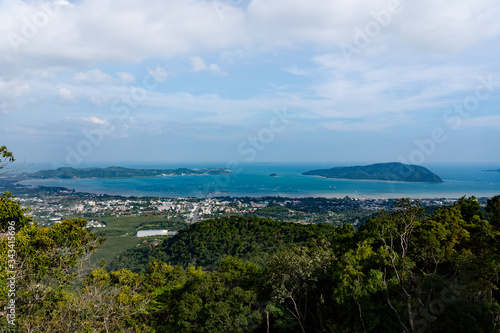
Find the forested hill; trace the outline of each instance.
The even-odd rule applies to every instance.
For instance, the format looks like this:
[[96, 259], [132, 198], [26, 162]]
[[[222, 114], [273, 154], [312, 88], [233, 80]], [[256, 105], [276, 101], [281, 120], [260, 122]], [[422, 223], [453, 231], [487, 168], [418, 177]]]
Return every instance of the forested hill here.
[[394, 162], [392, 163], [381, 163], [364, 166], [336, 167], [329, 169], [323, 169], [313, 170], [303, 173], [305, 175], [314, 175], [329, 178], [363, 180], [379, 180], [392, 181], [415, 182], [422, 182], [439, 183], [444, 181], [438, 176], [425, 167]]
[[170, 169], [135, 169], [112, 166], [114, 167], [102, 168], [82, 168], [62, 167], [52, 170], [42, 170], [32, 173], [23, 173], [14, 177], [21, 179], [46, 179], [57, 178], [61, 179], [108, 178], [121, 178], [144, 177], [167, 176], [198, 175], [225, 174], [231, 173], [231, 170], [224, 168], [215, 168], [193, 169], [184, 168]]
[[324, 224], [316, 225], [317, 224], [306, 225], [274, 221], [269, 219], [234, 217], [229, 218], [205, 220], [192, 225], [182, 230], [175, 236], [166, 240], [155, 248], [143, 248], [127, 250], [110, 264], [109, 270], [114, 270], [125, 268], [135, 271], [142, 271], [146, 270], [148, 262], [155, 260], [162, 261], [174, 265], [183, 265], [209, 266], [216, 264], [220, 258], [228, 255], [235, 256], [263, 265], [272, 254], [288, 246], [306, 244], [313, 239], [317, 241], [335, 231], [336, 227]]

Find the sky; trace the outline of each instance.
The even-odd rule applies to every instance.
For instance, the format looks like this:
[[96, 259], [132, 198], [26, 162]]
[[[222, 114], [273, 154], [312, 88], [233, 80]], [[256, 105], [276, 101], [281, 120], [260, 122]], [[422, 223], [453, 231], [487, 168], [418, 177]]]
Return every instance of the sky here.
[[218, 0], [214, 1], [122, 0], [34, 1], [0, 0], [0, 145], [6, 145], [18, 159], [33, 163], [49, 163], [54, 167], [128, 163], [219, 163], [227, 165], [245, 163], [327, 162], [333, 166], [337, 163], [398, 162], [423, 165], [435, 163], [500, 163], [500, 3], [496, 0], [389, 0]]

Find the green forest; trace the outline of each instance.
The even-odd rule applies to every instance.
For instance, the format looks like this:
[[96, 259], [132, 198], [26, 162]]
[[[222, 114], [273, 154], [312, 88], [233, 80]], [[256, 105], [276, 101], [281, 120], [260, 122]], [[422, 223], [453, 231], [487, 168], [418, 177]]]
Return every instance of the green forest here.
[[427, 214], [417, 200], [396, 199], [393, 208], [380, 212], [357, 229], [348, 224], [337, 226], [316, 224], [304, 225], [251, 217], [232, 217], [208, 220], [191, 225], [151, 250], [126, 252], [107, 271], [102, 264], [89, 270], [86, 264], [92, 255], [105, 241], [104, 237], [86, 228], [86, 221], [78, 218], [65, 220], [50, 227], [41, 226], [31, 219], [10, 193], [0, 194], [0, 330], [4, 332], [269, 332], [500, 332], [500, 314], [499, 271], [500, 267], [500, 195], [490, 198], [484, 208], [474, 197], [463, 197], [454, 205], [442, 207]]
[[177, 235], [164, 241], [159, 246], [155, 247], [132, 249], [126, 251], [111, 263], [110, 269], [115, 270], [125, 268], [135, 272], [146, 271], [149, 262], [155, 260], [164, 262], [174, 266], [200, 266], [205, 268], [214, 266], [225, 256], [233, 256], [264, 266], [272, 254], [287, 247], [295, 245], [306, 245], [313, 241], [324, 238], [336, 230], [334, 226], [323, 224], [314, 224], [306, 225], [294, 223], [286, 223], [253, 217], [248, 218], [232, 216], [227, 218], [212, 219], [199, 222], [179, 231]]

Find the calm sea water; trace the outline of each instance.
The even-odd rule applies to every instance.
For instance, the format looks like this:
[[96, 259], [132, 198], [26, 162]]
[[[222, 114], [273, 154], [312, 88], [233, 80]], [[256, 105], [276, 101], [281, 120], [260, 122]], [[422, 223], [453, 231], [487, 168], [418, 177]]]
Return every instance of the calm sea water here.
[[[489, 197], [500, 194], [500, 172], [488, 172], [483, 170], [498, 169], [499, 165], [439, 165], [425, 166], [442, 178], [445, 183], [414, 183], [371, 181], [361, 181], [330, 179], [302, 175], [301, 173], [312, 169], [333, 167], [339, 165], [332, 164], [263, 164], [241, 165], [233, 175], [209, 176], [186, 176], [109, 179], [44, 180], [28, 181], [23, 184], [50, 186], [62, 186], [82, 192], [101, 193], [130, 196], [193, 197], [218, 196], [280, 196], [295, 197], [318, 196], [326, 197], [387, 198], [409, 197], [414, 198], [457, 198], [463, 196]], [[156, 168], [181, 167], [164, 165], [124, 165], [129, 167]], [[200, 168], [215, 165], [181, 165], [193, 168]], [[270, 177], [270, 173], [276, 173], [279, 177]]]

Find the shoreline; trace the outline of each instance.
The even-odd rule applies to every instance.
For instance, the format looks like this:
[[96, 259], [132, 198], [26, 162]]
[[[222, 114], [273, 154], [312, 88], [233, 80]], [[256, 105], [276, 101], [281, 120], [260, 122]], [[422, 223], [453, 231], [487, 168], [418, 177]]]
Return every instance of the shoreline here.
[[83, 178], [79, 177], [69, 178], [59, 178], [55, 177], [47, 178], [34, 178], [26, 179], [15, 181], [15, 184], [20, 184], [24, 182], [35, 181], [55, 181], [59, 180], [63, 181], [82, 180], [111, 179], [123, 179], [146, 178], [153, 178], [176, 177], [180, 177], [203, 176], [215, 176], [226, 175], [230, 175], [233, 173], [214, 174], [204, 173], [199, 174], [161, 174], [157, 175], [135, 176], [111, 177], [87, 177]]
[[444, 182], [440, 183], [410, 182], [375, 180], [357, 180], [334, 178], [329, 178], [317, 175], [309, 176], [296, 171], [283, 170], [280, 177], [269, 177], [269, 172], [277, 170], [249, 170], [245, 173], [217, 175], [190, 175], [202, 177], [178, 176], [165, 176], [159, 175], [151, 177], [58, 179], [60, 178], [23, 180], [16, 183], [22, 186], [62, 187], [82, 193], [103, 194], [121, 196], [148, 197], [164, 197], [168, 198], [189, 197], [197, 198], [221, 196], [238, 197], [278, 197], [301, 198], [312, 197], [335, 198], [343, 198], [347, 196], [353, 198], [385, 199], [404, 198], [418, 199], [441, 198], [456, 199], [465, 196], [485, 197], [489, 198], [500, 194], [500, 173], [487, 173], [478, 177], [471, 172], [458, 174], [451, 172], [444, 176]]
[[[276, 192], [256, 193], [244, 193], [212, 192], [211, 197], [222, 197], [241, 198], [246, 197], [253, 198], [276, 197], [288, 198], [292, 199], [297, 198], [313, 198], [342, 199], [346, 197], [361, 200], [381, 200], [407, 198], [417, 200], [433, 200], [437, 199], [452, 200], [456, 200], [464, 196], [468, 197], [473, 196], [477, 198], [489, 198], [500, 194], [500, 191], [486, 194], [486, 193], [475, 194], [462, 192], [458, 193], [423, 193], [419, 194], [393, 193], [386, 192], [374, 194], [366, 194], [355, 192], [351, 193], [347, 192], [331, 193], [307, 193], [303, 194], [295, 193]], [[49, 185], [44, 188], [63, 188], [68, 191], [74, 191], [74, 194], [82, 194], [103, 195], [127, 197], [141, 197], [145, 198], [149, 197], [168, 198], [195, 198], [200, 199], [207, 198], [206, 192], [199, 191], [196, 193], [185, 194], [149, 193], [145, 193], [139, 190], [119, 191], [100, 191], [64, 186], [57, 186]], [[24, 186], [38, 188], [44, 185], [22, 185]]]
[[344, 181], [351, 181], [372, 182], [388, 183], [407, 184], [442, 184], [446, 182], [444, 179], [442, 182], [429, 182], [407, 181], [389, 180], [367, 179], [360, 179], [338, 178], [328, 177], [317, 175], [306, 175], [302, 174], [302, 176], [312, 177], [316, 177], [316, 178], [333, 180]]

